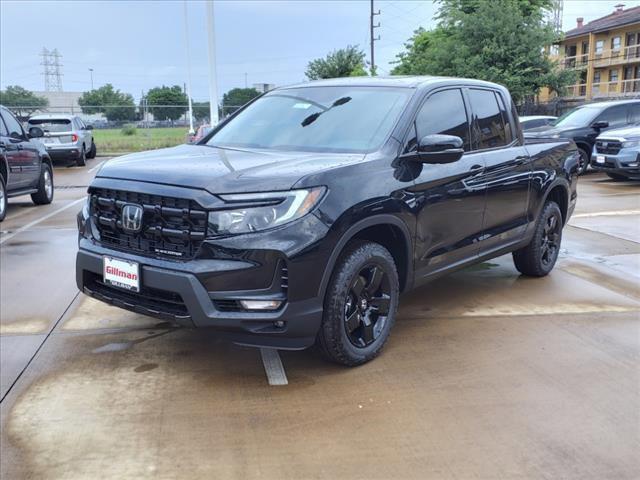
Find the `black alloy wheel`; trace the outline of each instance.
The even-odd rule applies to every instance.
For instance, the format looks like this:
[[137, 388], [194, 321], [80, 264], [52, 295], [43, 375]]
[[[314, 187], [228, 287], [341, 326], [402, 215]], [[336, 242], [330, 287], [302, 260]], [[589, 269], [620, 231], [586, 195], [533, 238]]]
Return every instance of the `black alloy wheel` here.
[[345, 302], [344, 323], [348, 339], [355, 347], [362, 348], [369, 346], [379, 337], [383, 330], [389, 313], [391, 298], [391, 285], [388, 276], [379, 265], [372, 263], [362, 267], [352, 282]]
[[541, 241], [541, 262], [546, 267], [554, 263], [557, 257], [560, 246], [561, 230], [561, 223], [556, 215], [551, 215], [546, 220], [543, 229]]

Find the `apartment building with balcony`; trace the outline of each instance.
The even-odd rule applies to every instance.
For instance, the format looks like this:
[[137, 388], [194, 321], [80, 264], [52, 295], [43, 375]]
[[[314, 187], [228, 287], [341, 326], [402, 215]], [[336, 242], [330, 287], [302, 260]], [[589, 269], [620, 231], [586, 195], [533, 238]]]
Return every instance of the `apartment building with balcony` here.
[[[617, 5], [615, 12], [585, 24], [582, 18], [578, 18], [576, 28], [567, 31], [558, 46], [558, 58], [561, 68], [574, 69], [579, 74], [576, 83], [567, 89], [562, 98], [580, 100], [596, 100], [602, 98], [619, 98], [640, 97], [640, 7], [624, 9], [624, 5]], [[552, 97], [547, 90], [540, 92], [539, 101], [547, 101]]]

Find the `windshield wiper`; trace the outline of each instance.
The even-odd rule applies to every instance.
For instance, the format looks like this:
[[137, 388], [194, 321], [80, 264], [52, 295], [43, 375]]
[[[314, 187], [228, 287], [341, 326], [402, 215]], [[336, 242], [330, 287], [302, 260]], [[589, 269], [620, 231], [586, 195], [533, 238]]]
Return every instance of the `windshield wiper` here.
[[308, 116], [301, 122], [301, 127], [305, 127], [316, 121], [320, 116], [335, 107], [348, 103], [353, 98], [349, 97], [342, 97], [333, 102], [333, 104], [328, 108], [321, 112], [317, 112], [312, 114]]

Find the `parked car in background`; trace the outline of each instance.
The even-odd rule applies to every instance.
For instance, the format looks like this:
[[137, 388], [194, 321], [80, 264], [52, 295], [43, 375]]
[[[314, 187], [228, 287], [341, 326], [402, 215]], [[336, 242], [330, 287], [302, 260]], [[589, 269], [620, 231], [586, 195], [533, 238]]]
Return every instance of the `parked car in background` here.
[[85, 124], [78, 116], [58, 114], [33, 115], [27, 122], [27, 128], [35, 126], [42, 128], [44, 132], [43, 142], [52, 160], [74, 160], [77, 166], [85, 166], [87, 158], [94, 158], [96, 154], [96, 147], [93, 136], [93, 127]]
[[556, 119], [557, 121], [557, 117], [553, 116], [547, 116], [536, 115], [532, 116], [520, 116], [520, 122], [523, 132], [534, 128], [547, 127], [551, 126]]
[[574, 140], [578, 148], [580, 155], [579, 173], [583, 173], [588, 168], [597, 136], [613, 128], [620, 128], [640, 122], [640, 100], [631, 100], [611, 101], [588, 104], [576, 108], [559, 117], [552, 127], [541, 127], [529, 130], [524, 135], [530, 138], [562, 138]]
[[6, 217], [8, 197], [30, 194], [34, 204], [49, 204], [53, 201], [54, 189], [52, 162], [46, 150], [41, 142], [37, 140], [43, 137], [44, 133], [40, 127], [32, 126], [27, 134], [17, 119], [6, 107], [0, 106], [0, 222]]
[[536, 140], [525, 144], [509, 91], [497, 84], [475, 80], [437, 77], [363, 77], [319, 81], [272, 90], [234, 113], [202, 142], [120, 157], [105, 164], [89, 186], [87, 202], [78, 216], [79, 240], [75, 277], [80, 291], [109, 304], [193, 327], [213, 327], [226, 333], [233, 341], [258, 346], [298, 349], [317, 344], [329, 360], [348, 365], [358, 365], [374, 358], [381, 350], [394, 323], [400, 293], [461, 268], [513, 251], [514, 268], [526, 275], [540, 277], [550, 273], [558, 257], [563, 229], [574, 209], [577, 197], [577, 150], [572, 140]]
[[640, 123], [633, 126], [621, 129], [610, 130], [598, 136], [595, 146], [595, 150], [591, 159], [591, 165], [594, 169], [605, 172], [609, 177], [615, 180], [640, 179]]

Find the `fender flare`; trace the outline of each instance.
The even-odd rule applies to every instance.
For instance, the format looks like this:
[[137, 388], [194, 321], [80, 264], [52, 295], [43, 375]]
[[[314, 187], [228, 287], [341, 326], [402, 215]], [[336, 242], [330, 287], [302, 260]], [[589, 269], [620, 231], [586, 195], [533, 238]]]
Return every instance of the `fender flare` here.
[[541, 201], [537, 208], [536, 215], [536, 221], [543, 207], [546, 202], [548, 197], [552, 190], [558, 186], [562, 186], [565, 192], [566, 198], [566, 206], [559, 205], [562, 211], [564, 206], [565, 218], [565, 224], [568, 219], [569, 206], [571, 201], [571, 191], [569, 182], [565, 178], [561, 177], [551, 182], [551, 184], [547, 186]]
[[349, 241], [353, 239], [358, 233], [370, 227], [380, 225], [391, 225], [397, 227], [401, 230], [407, 253], [406, 277], [404, 283], [406, 291], [410, 289], [413, 283], [413, 245], [412, 236], [408, 227], [402, 220], [395, 216], [390, 214], [380, 214], [366, 218], [355, 223], [344, 232], [335, 246], [328, 260], [327, 265], [324, 270], [320, 285], [320, 290], [319, 294], [322, 301], [323, 301], [330, 278], [340, 255]]

